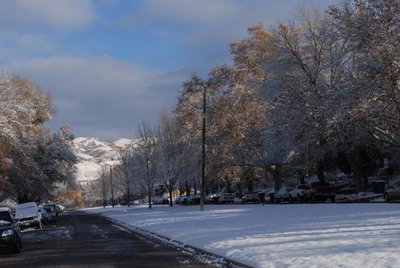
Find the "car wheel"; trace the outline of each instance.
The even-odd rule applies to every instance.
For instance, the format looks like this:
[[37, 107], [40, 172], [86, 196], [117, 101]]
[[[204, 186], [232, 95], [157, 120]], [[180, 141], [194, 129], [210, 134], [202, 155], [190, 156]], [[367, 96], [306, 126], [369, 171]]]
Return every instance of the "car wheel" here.
[[20, 244], [19, 240], [16, 239], [16, 240], [13, 246], [13, 253], [19, 253], [20, 251]]
[[303, 201], [303, 198], [299, 195], [297, 195], [297, 199], [299, 203]]
[[311, 201], [312, 203], [316, 203], [317, 201], [317, 199], [315, 195], [311, 196]]

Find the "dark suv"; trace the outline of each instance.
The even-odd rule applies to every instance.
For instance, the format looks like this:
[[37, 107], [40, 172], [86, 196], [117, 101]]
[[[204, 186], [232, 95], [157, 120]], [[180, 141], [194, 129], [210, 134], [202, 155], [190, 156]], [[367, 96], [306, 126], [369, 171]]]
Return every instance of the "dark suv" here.
[[15, 220], [11, 212], [8, 208], [0, 208], [0, 248], [2, 253], [4, 248], [12, 249], [13, 253], [18, 253], [22, 247], [22, 239], [19, 221]]
[[335, 195], [336, 197], [335, 188], [330, 183], [323, 181], [319, 181], [313, 183], [309, 185], [309, 188], [305, 190], [304, 195], [305, 200], [309, 201], [310, 202], [325, 202], [329, 199], [332, 203], [335, 202]]

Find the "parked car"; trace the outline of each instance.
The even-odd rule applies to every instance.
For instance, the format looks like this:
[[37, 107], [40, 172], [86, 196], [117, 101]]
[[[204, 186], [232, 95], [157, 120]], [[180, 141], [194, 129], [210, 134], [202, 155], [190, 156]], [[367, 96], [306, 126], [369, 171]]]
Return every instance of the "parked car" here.
[[350, 184], [349, 184], [336, 190], [335, 201], [335, 202], [339, 203], [343, 203], [354, 202], [356, 199], [357, 201], [357, 193], [355, 188], [354, 185]]
[[394, 200], [400, 200], [400, 182], [397, 183], [393, 185], [388, 187], [386, 191], [384, 193], [384, 198], [386, 202], [390, 202]]
[[59, 205], [56, 205], [56, 206], [58, 213], [61, 213], [65, 211], [65, 207], [61, 205], [57, 204]]
[[23, 203], [18, 205], [15, 212], [15, 219], [17, 219], [21, 224], [21, 229], [32, 227], [42, 228], [41, 220], [41, 214], [39, 211], [37, 204], [34, 202], [29, 202], [27, 203]]
[[304, 184], [299, 184], [301, 185], [297, 185], [289, 194], [289, 202], [302, 202], [304, 201], [305, 193], [306, 190], [310, 188], [308, 186]]
[[242, 203], [259, 203], [260, 201], [259, 194], [260, 196], [260, 191], [248, 191], [242, 198]]
[[39, 210], [39, 211], [41, 214], [42, 221], [42, 225], [45, 225], [51, 222], [55, 221], [55, 219], [52, 214], [48, 213], [45, 209], [40, 207]]
[[22, 247], [22, 237], [20, 228], [20, 224], [14, 217], [11, 212], [9, 208], [0, 208], [0, 246], [1, 252], [7, 248], [11, 249], [14, 253], [18, 253]]
[[230, 203], [234, 203], [234, 195], [231, 193], [222, 193], [219, 198], [218, 201], [218, 203], [223, 204]]
[[305, 192], [304, 196], [306, 201], [313, 202], [325, 202], [328, 200], [332, 201], [330, 202], [335, 202], [335, 198], [336, 194], [334, 186], [332, 185], [328, 182], [323, 181], [319, 181], [313, 183], [309, 185], [309, 189], [305, 190]]
[[279, 191], [275, 193], [274, 197], [275, 203], [287, 202], [290, 201], [290, 193], [293, 189], [294, 188], [282, 187], [278, 190]]
[[205, 198], [205, 203], [210, 204], [217, 204], [219, 200], [220, 194], [210, 193], [212, 194], [208, 194]]
[[58, 214], [57, 209], [55, 204], [51, 203], [47, 203], [43, 205], [43, 208], [50, 214], [54, 217], [54, 220], [57, 215], [58, 217]]
[[200, 204], [200, 195], [198, 194], [194, 194], [196, 195], [191, 195], [187, 198], [186, 203], [188, 205], [195, 205]]
[[181, 205], [185, 205], [188, 197], [184, 195], [182, 196], [180, 196], [176, 197], [175, 202], [177, 204]]
[[169, 202], [168, 198], [164, 197], [155, 197], [153, 200], [153, 204], [169, 204]]

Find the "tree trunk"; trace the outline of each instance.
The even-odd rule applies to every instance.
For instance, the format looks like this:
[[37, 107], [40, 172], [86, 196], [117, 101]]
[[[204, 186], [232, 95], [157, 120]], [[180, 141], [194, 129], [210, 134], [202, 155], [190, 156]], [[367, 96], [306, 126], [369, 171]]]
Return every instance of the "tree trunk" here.
[[129, 184], [128, 182], [127, 189], [127, 206], [130, 207], [130, 189]]
[[318, 165], [317, 169], [316, 174], [320, 182], [325, 182], [325, 177], [323, 167], [323, 165], [324, 167], [323, 162], [319, 162], [321, 163], [318, 163]]
[[186, 179], [185, 184], [185, 188], [186, 196], [189, 196], [190, 194], [190, 189], [188, 181]]
[[359, 170], [359, 164], [358, 166], [359, 161], [356, 153], [352, 152], [351, 152], [347, 154], [347, 159], [353, 173], [353, 180], [355, 185], [355, 189], [356, 193], [358, 193], [362, 191], [362, 176], [360, 171]]
[[170, 187], [168, 187], [169, 197], [169, 206], [172, 207], [173, 207], [172, 194], [173, 189]]
[[152, 207], [152, 197], [151, 188], [149, 184], [148, 187], [148, 197], [149, 201], [148, 199], [149, 203], [149, 209], [153, 208]]
[[281, 174], [281, 166], [282, 168], [281, 164], [276, 164], [275, 166], [273, 176], [274, 174], [274, 179], [275, 189], [276, 191], [280, 189], [282, 185]]
[[299, 178], [299, 183], [303, 185], [307, 183], [305, 183], [305, 178], [302, 174]]
[[363, 172], [362, 181], [362, 190], [366, 192], [368, 189], [368, 174], [367, 172]]
[[281, 169], [282, 165], [280, 164], [274, 164], [276, 165], [266, 166], [264, 167], [272, 174], [274, 182], [274, 190], [277, 191], [281, 188], [282, 184], [281, 177]]

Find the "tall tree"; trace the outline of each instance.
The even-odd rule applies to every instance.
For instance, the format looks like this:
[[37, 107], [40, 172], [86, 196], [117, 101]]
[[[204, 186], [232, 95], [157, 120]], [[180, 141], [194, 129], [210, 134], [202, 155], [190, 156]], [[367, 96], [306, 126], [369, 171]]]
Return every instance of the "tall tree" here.
[[363, 122], [363, 127], [369, 130], [376, 139], [385, 143], [390, 147], [400, 147], [400, 133], [399, 129], [400, 115], [400, 95], [399, 91], [400, 63], [400, 31], [398, 26], [400, 22], [400, 2], [391, 0], [379, 0], [375, 1], [365, 0], [342, 1], [340, 6], [330, 7], [330, 13], [342, 37], [350, 41], [351, 48], [352, 70], [350, 78], [352, 79], [352, 104], [351, 109], [352, 121]]
[[132, 188], [134, 184], [134, 164], [133, 162], [134, 160], [132, 156], [135, 145], [133, 144], [132, 144], [126, 148], [119, 151], [120, 159], [120, 164], [114, 168], [115, 173], [114, 174], [119, 178], [122, 185], [122, 190], [126, 198], [126, 201], [129, 208], [131, 199], [132, 192]]
[[[295, 156], [300, 156], [304, 164], [311, 162], [320, 180], [324, 180], [324, 166], [327, 156], [335, 149], [337, 136], [336, 127], [337, 104], [342, 101], [343, 88], [346, 89], [346, 81], [345, 76], [348, 59], [348, 49], [345, 41], [340, 38], [327, 15], [321, 14], [319, 10], [299, 10], [299, 25], [292, 23], [285, 25], [279, 25], [273, 32], [275, 50], [274, 59], [266, 64], [270, 77], [265, 87], [270, 116], [274, 120], [267, 132], [267, 139], [272, 155], [277, 155], [281, 160], [288, 161]], [[279, 147], [286, 148], [284, 156], [274, 153]]]
[[149, 124], [143, 121], [139, 126], [138, 130], [137, 139], [137, 146], [133, 149], [132, 154], [134, 166], [134, 173], [141, 187], [147, 196], [148, 196], [149, 208], [152, 208], [152, 198], [154, 190], [155, 185], [158, 181], [157, 174], [157, 169], [159, 161], [159, 154], [157, 144], [157, 139], [155, 131]]
[[160, 159], [158, 171], [158, 176], [161, 182], [163, 183], [167, 190], [169, 195], [169, 200], [170, 206], [173, 206], [173, 192], [177, 187], [180, 180], [183, 179], [183, 175], [187, 164], [188, 154], [188, 146], [184, 139], [178, 135], [178, 125], [175, 120], [166, 114], [162, 114], [160, 125], [157, 132], [157, 144], [159, 148], [160, 155]]
[[38, 197], [36, 195], [38, 186], [47, 185], [47, 178], [43, 171], [37, 149], [41, 137], [48, 135], [48, 131], [44, 130], [43, 123], [52, 118], [53, 109], [50, 96], [42, 92], [31, 82], [25, 79], [0, 74], [0, 137], [3, 142], [0, 151], [1, 172], [0, 172], [2, 184], [8, 189], [14, 188], [14, 192], [20, 200], [26, 198], [33, 199]]

